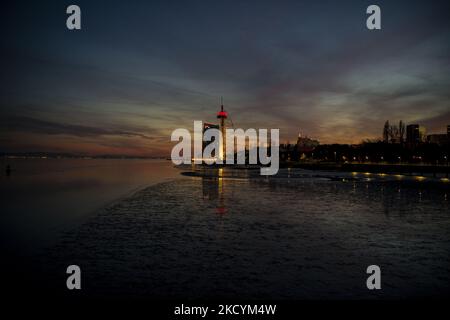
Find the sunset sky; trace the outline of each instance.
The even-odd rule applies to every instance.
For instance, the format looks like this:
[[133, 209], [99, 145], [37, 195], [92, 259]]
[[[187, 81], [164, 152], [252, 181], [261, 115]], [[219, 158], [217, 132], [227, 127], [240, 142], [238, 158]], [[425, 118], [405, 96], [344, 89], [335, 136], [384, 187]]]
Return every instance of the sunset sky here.
[[[450, 6], [448, 1], [144, 1], [76, 1], [18, 1], [1, 7], [0, 152], [28, 152], [33, 151], [152, 156], [169, 156], [171, 147], [170, 134], [174, 129], [182, 127], [192, 130], [194, 120], [214, 121], [222, 97], [235, 126], [241, 128], [279, 128], [282, 142], [295, 141], [299, 131], [325, 143], [357, 143], [364, 139], [380, 137], [385, 120], [421, 123], [431, 133], [444, 132], [450, 121]], [[366, 27], [366, 7], [376, 3], [382, 8], [382, 31], [369, 31]], [[66, 27], [66, 7], [71, 4], [80, 5], [82, 13], [82, 31], [69, 31]]]

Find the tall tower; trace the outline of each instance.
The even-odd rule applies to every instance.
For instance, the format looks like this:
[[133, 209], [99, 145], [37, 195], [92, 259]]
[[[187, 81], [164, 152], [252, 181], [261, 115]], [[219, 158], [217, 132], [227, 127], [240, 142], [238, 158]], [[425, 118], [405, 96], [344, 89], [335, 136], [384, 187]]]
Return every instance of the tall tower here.
[[222, 147], [220, 151], [219, 158], [221, 160], [225, 163], [226, 153], [226, 134], [225, 119], [227, 119], [228, 115], [226, 111], [224, 111], [223, 102], [223, 97], [221, 100], [221, 109], [222, 110], [217, 113], [217, 118], [220, 119], [220, 129], [222, 136]]

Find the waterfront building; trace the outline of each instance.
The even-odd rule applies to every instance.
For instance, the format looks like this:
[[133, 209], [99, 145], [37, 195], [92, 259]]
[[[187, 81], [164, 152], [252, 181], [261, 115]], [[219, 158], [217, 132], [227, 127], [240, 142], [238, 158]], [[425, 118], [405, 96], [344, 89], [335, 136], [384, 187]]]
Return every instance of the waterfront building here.
[[448, 140], [448, 134], [431, 134], [427, 136], [427, 141], [428, 143], [432, 143], [440, 145], [444, 145], [447, 144]]
[[219, 152], [219, 159], [223, 160], [225, 159], [226, 151], [226, 126], [225, 121], [228, 117], [228, 113], [224, 110], [223, 104], [222, 102], [221, 109], [217, 114], [217, 118], [220, 120], [220, 125], [219, 123], [221, 134], [222, 132], [222, 145]]
[[415, 146], [420, 143], [421, 139], [420, 134], [420, 128], [418, 124], [410, 124], [409, 126], [408, 124], [406, 131], [407, 135], [406, 139], [407, 145], [411, 147], [414, 146]]
[[[202, 134], [203, 138], [205, 136], [205, 132], [210, 129], [216, 129], [220, 130], [220, 129], [219, 125], [205, 122], [204, 124], [203, 122], [203, 130]], [[207, 146], [214, 141], [203, 141], [202, 144], [202, 155], [206, 147]], [[215, 157], [216, 155], [214, 154], [211, 156]]]

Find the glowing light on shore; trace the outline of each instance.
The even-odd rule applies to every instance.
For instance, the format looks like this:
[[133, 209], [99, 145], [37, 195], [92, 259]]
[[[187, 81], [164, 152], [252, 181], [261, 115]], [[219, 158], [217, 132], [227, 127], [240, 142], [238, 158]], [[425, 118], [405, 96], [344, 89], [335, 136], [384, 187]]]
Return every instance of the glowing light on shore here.
[[194, 162], [196, 161], [211, 162], [215, 162], [219, 159], [216, 157], [212, 157], [214, 158], [192, 158], [193, 163]]
[[418, 181], [424, 181], [426, 178], [427, 177], [421, 176], [415, 176], [415, 179]]
[[440, 180], [445, 183], [446, 183], [450, 182], [450, 179], [448, 178], [441, 178]]

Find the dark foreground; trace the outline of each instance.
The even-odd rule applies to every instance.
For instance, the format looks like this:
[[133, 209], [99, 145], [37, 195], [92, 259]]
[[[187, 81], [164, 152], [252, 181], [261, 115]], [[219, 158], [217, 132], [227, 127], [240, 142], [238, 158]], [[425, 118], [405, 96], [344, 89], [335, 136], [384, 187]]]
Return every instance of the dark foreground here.
[[[83, 294], [91, 297], [104, 298], [144, 298], [169, 300], [218, 299], [280, 299], [284, 300], [325, 299], [329, 300], [356, 299], [442, 298], [449, 294], [450, 270], [450, 220], [447, 189], [399, 182], [330, 181], [322, 178], [300, 179], [245, 179], [241, 177], [215, 178], [209, 175], [205, 177], [192, 177], [152, 186], [107, 207], [75, 231], [67, 233], [59, 244], [37, 257], [35, 261], [40, 267], [49, 292], [65, 292], [60, 285], [65, 283], [65, 268], [71, 264], [79, 265], [83, 272]], [[366, 267], [374, 263], [382, 268], [383, 288], [379, 291], [369, 291], [366, 287]]]

